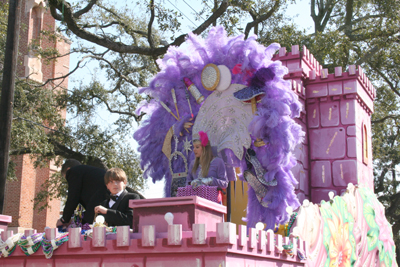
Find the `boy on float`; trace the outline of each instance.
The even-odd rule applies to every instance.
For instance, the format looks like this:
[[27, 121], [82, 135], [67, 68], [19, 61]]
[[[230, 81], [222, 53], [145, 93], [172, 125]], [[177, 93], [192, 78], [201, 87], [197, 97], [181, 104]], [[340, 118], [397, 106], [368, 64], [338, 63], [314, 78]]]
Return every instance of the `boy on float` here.
[[127, 177], [125, 173], [122, 169], [118, 168], [110, 168], [105, 174], [104, 179], [107, 189], [111, 192], [110, 198], [105, 200], [98, 206], [96, 206], [94, 210], [95, 212], [104, 216], [108, 226], [118, 226], [129, 225], [132, 229], [133, 217], [133, 210], [129, 206], [129, 199], [140, 199], [140, 195], [133, 193], [129, 193], [125, 190], [127, 183]]

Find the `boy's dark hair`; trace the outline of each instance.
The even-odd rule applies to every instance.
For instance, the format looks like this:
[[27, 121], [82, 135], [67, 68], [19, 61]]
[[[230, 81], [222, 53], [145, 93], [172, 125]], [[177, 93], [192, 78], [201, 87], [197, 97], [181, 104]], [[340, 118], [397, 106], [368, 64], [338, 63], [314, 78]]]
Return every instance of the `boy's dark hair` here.
[[61, 174], [64, 175], [66, 174], [68, 168], [71, 168], [82, 164], [77, 160], [73, 159], [67, 159], [62, 166], [61, 170]]

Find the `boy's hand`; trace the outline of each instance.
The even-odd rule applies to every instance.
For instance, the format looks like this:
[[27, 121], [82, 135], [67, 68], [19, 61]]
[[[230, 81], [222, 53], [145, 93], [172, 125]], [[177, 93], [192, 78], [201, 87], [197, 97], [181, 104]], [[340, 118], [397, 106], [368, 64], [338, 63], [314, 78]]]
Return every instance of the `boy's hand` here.
[[98, 206], [96, 206], [95, 209], [95, 213], [102, 214], [107, 214], [107, 211], [108, 209], [100, 205]]
[[61, 218], [59, 219], [58, 219], [56, 223], [56, 227], [60, 227], [67, 228], [69, 226], [70, 222], [64, 222]]

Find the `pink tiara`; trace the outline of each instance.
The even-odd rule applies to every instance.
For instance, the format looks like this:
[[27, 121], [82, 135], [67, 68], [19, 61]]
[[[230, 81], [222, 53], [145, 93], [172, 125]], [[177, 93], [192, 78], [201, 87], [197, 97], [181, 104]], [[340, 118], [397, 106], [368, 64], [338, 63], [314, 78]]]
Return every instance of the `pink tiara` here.
[[199, 134], [199, 138], [201, 142], [202, 146], [205, 146], [203, 147], [207, 146], [208, 142], [209, 141], [208, 136], [206, 132], [200, 131]]

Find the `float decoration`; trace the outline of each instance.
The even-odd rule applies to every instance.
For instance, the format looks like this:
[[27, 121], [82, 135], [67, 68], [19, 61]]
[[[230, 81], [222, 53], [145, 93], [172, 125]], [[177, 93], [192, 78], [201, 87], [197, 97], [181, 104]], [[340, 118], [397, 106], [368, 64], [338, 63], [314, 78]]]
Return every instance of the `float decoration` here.
[[205, 89], [210, 91], [214, 91], [218, 85], [220, 81], [221, 74], [219, 68], [214, 64], [207, 64], [203, 69], [201, 75], [201, 80], [202, 84]]
[[301, 206], [296, 221], [297, 225], [296, 228], [300, 230], [299, 237], [306, 241], [308, 248], [307, 262], [308, 266], [370, 266], [393, 267], [397, 266], [395, 258], [395, 249], [391, 227], [384, 215], [384, 209], [374, 193], [369, 188], [358, 188], [351, 184], [349, 184], [345, 193], [341, 196], [337, 196], [326, 202], [322, 201], [320, 206], [310, 203], [307, 201]]
[[0, 238], [0, 257], [9, 257], [14, 251], [17, 245], [19, 240], [22, 236], [24, 234], [19, 233], [9, 237], [6, 241], [2, 241]]
[[[170, 47], [164, 57], [157, 62], [161, 70], [153, 79], [148, 87], [140, 89], [140, 93], [147, 94], [163, 103], [176, 103], [170, 92], [174, 87], [177, 103], [188, 102], [188, 105], [179, 105], [180, 122], [167, 115], [160, 105], [155, 105], [153, 100], [138, 107], [137, 113], [145, 112], [149, 115], [133, 136], [138, 143], [138, 150], [141, 154], [141, 166], [144, 170], [144, 178], [151, 178], [155, 181], [165, 179], [165, 196], [170, 196], [172, 180], [169, 161], [161, 152], [166, 134], [173, 125], [175, 133], [184, 133], [178, 139], [177, 151], [186, 152], [189, 163], [194, 157], [193, 152], [185, 149], [184, 142], [193, 140], [193, 134], [201, 130], [208, 133], [212, 146], [217, 148], [217, 153], [232, 170], [227, 171], [229, 181], [237, 180], [232, 168], [240, 166], [242, 174], [247, 170], [245, 156], [246, 150], [252, 147], [265, 174], [261, 179], [267, 183], [276, 180], [276, 186], [270, 186], [260, 202], [250, 187], [247, 214], [248, 227], [252, 227], [259, 221], [266, 223], [268, 229], [273, 229], [276, 223], [286, 223], [290, 219], [285, 210], [289, 206], [295, 209], [300, 205], [294, 192], [294, 184], [298, 183], [289, 170], [295, 165], [295, 159], [292, 153], [296, 145], [301, 142], [304, 134], [294, 119], [299, 116], [301, 105], [291, 87], [290, 82], [284, 80], [283, 76], [288, 72], [281, 62], [272, 61], [272, 56], [280, 46], [276, 44], [265, 47], [257, 42], [255, 34], [244, 41], [244, 35], [229, 37], [221, 25], [210, 29], [206, 39], [189, 33], [184, 47]], [[254, 86], [262, 96], [257, 105], [257, 113], [253, 113], [250, 105], [235, 98], [234, 94], [244, 88]], [[185, 171], [185, 160], [180, 159], [172, 161], [171, 168], [174, 174]], [[188, 132], [183, 131], [185, 122], [193, 118], [193, 128]], [[252, 144], [258, 139], [264, 140], [267, 145], [258, 148]], [[260, 203], [269, 203], [267, 208]], [[243, 179], [241, 173], [238, 178]]]
[[46, 236], [45, 235], [42, 241], [42, 246], [43, 252], [46, 258], [46, 259], [50, 259], [52, 256], [54, 251], [60, 246], [64, 243], [68, 241], [68, 237], [69, 233], [63, 233], [55, 238], [50, 240], [46, 238]]
[[177, 114], [178, 120], [180, 120], [180, 117], [178, 108], [177, 103], [175, 91], [174, 89], [171, 89], [171, 93], [173, 98], [173, 100]]
[[37, 233], [29, 236], [22, 236], [20, 240], [19, 239], [18, 244], [25, 255], [29, 256], [37, 252], [41, 245], [44, 235], [44, 233]]

